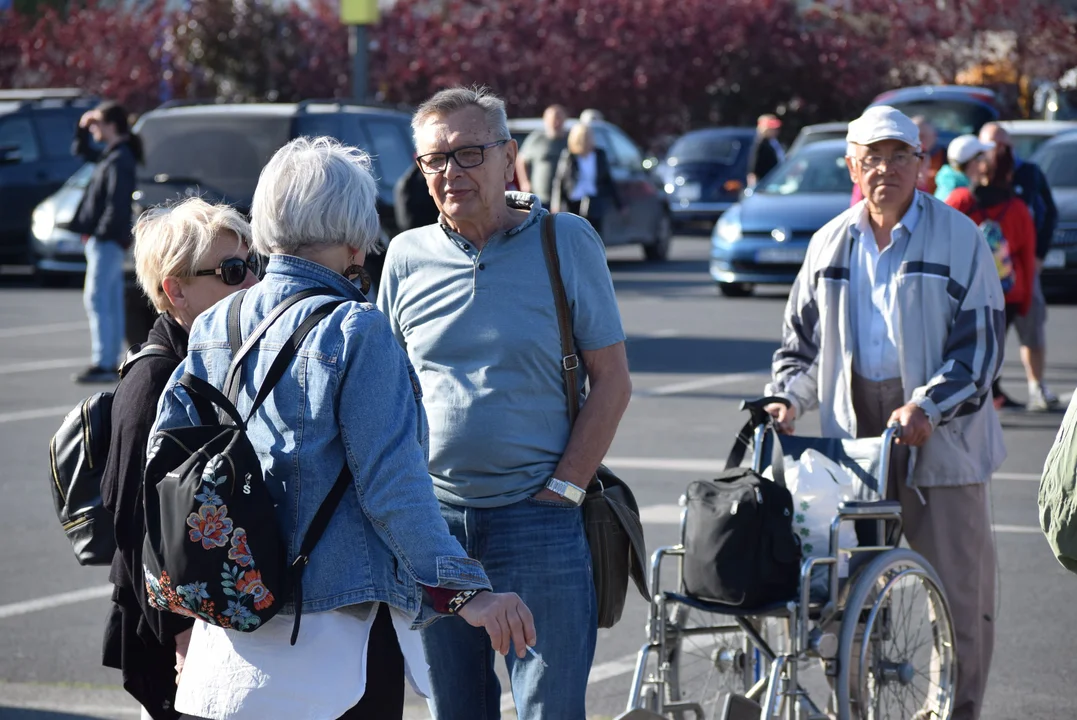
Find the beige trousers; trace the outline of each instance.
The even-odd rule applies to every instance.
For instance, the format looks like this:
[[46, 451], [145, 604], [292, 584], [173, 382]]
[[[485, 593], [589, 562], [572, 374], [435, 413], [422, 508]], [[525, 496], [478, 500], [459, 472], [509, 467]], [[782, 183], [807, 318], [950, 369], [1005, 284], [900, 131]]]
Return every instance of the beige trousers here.
[[[953, 720], [977, 720], [982, 708], [993, 650], [996, 576], [996, 557], [990, 518], [989, 488], [988, 484], [919, 488], [919, 493], [905, 482], [908, 460], [908, 449], [895, 445], [888, 485], [888, 495], [901, 503], [904, 536], [913, 550], [923, 556], [939, 574], [953, 616], [958, 664]], [[882, 433], [892, 412], [905, 403], [900, 379], [874, 382], [853, 375], [852, 393], [860, 437], [878, 436]]]

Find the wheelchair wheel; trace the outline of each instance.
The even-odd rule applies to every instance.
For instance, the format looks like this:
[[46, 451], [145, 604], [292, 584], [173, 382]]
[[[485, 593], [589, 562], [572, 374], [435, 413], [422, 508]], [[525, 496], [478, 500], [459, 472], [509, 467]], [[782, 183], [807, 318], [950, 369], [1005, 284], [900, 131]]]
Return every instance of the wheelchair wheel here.
[[[747, 636], [731, 617], [706, 612], [676, 603], [669, 612], [670, 621], [667, 627], [667, 657], [659, 659], [667, 666], [665, 689], [665, 702], [692, 701], [701, 704], [707, 719], [717, 716], [728, 693], [744, 694], [758, 679], [757, 672], [765, 673], [767, 667], [760, 660]], [[777, 634], [776, 621], [762, 620], [767, 624], [764, 628], [763, 637], [771, 643], [771, 637]], [[695, 718], [694, 713], [673, 713], [673, 717]], [[775, 629], [769, 628], [773, 621]]]
[[899, 548], [882, 553], [860, 571], [844, 608], [838, 657], [837, 697], [839, 720], [947, 720], [951, 717], [956, 676], [955, 638], [951, 616], [937, 573], [921, 556], [907, 549]]

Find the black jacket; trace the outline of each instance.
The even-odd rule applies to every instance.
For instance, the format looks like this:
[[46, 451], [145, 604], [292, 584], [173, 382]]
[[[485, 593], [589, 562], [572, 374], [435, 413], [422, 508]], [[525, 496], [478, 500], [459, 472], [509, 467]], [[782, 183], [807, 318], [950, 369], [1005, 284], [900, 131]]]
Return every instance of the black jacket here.
[[412, 163], [411, 167], [397, 182], [394, 189], [394, 208], [396, 221], [400, 232], [437, 223], [439, 218], [439, 210], [430, 194], [423, 174], [416, 163]]
[[108, 457], [102, 478], [103, 505], [113, 514], [117, 547], [109, 578], [115, 587], [104, 639], [103, 665], [122, 670], [124, 688], [145, 707], [156, 720], [174, 720], [179, 717], [173, 708], [175, 697], [175, 635], [191, 627], [194, 621], [149, 607], [143, 578], [142, 548], [145, 531], [142, 484], [146, 449], [159, 398], [179, 361], [187, 355], [188, 333], [168, 315], [160, 315], [150, 332], [146, 343], [168, 347], [178, 359], [147, 357], [133, 365], [115, 391], [112, 410], [112, 434]]
[[126, 139], [122, 138], [99, 152], [90, 145], [89, 131], [79, 127], [71, 152], [97, 164], [72, 221], [66, 227], [73, 232], [115, 242], [126, 248], [131, 244], [132, 218], [132, 196], [136, 188], [136, 158]]
[[1058, 221], [1058, 212], [1047, 180], [1041, 169], [1034, 163], [1021, 161], [1014, 172], [1013, 180], [1014, 194], [1024, 201], [1032, 215], [1037, 234], [1035, 254], [1038, 260], [1043, 260], [1048, 253]]
[[761, 134], [757, 134], [750, 153], [748, 167], [748, 172], [755, 175], [757, 182], [761, 181], [765, 175], [771, 171], [779, 162], [778, 155], [770, 140]]
[[[554, 177], [551, 206], [552, 210], [564, 210], [564, 204], [568, 202], [579, 178], [578, 157], [566, 149], [560, 156]], [[597, 197], [604, 202], [610, 199], [619, 210], [623, 207], [623, 201], [612, 175], [606, 153], [600, 148], [595, 148], [596, 162], [596, 181]], [[595, 216], [601, 213], [593, 210], [588, 215]]]

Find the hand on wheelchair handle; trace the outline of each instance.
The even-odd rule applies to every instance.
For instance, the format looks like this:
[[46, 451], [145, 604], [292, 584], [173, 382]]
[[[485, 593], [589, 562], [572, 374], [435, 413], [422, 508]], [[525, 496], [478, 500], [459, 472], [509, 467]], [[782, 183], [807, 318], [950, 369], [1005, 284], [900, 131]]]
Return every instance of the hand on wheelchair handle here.
[[895, 441], [900, 444], [912, 447], [919, 447], [925, 444], [931, 436], [933, 429], [931, 422], [926, 413], [920, 406], [914, 403], [908, 403], [893, 412], [887, 423], [888, 427], [896, 425], [900, 428]]
[[764, 408], [774, 419], [775, 428], [779, 433], [791, 435], [795, 433], [795, 429], [796, 409], [791, 405], [787, 405], [780, 403], [771, 403]]

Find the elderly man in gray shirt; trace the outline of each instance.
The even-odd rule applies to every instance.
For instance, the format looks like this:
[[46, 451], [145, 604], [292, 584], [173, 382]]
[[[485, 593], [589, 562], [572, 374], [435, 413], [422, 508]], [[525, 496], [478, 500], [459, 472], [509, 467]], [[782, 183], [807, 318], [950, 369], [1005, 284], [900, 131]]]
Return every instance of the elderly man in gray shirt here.
[[[901, 504], [904, 534], [911, 548], [926, 558], [940, 576], [953, 615], [958, 663], [954, 720], [976, 720], [981, 710], [993, 650], [995, 601], [995, 553], [990, 521], [988, 480], [1005, 458], [1001, 426], [991, 399], [991, 385], [1001, 366], [1004, 328], [1003, 295], [991, 250], [974, 224], [963, 215], [915, 187], [922, 157], [918, 127], [892, 106], [873, 107], [849, 125], [847, 166], [865, 198], [822, 228], [814, 235], [786, 307], [782, 346], [775, 355], [768, 394], [782, 396], [789, 404], [769, 407], [783, 431], [792, 432], [796, 416], [818, 407], [824, 436], [843, 438], [877, 436], [892, 422], [902, 427], [888, 491]], [[930, 717], [931, 706], [925, 706], [915, 717]]]
[[[566, 213], [551, 218], [534, 195], [503, 191], [513, 174], [517, 148], [508, 131], [503, 101], [483, 90], [456, 88], [440, 92], [420, 106], [413, 120], [419, 165], [441, 213], [439, 223], [400, 234], [387, 252], [378, 303], [416, 369], [430, 425], [430, 471], [446, 522], [471, 556], [481, 561], [495, 589], [510, 586], [533, 612], [540, 639], [537, 658], [505, 655], [520, 720], [568, 720], [585, 718], [585, 694], [597, 636], [596, 604], [589, 551], [582, 520], [582, 494], [610, 445], [631, 393], [623, 330], [601, 240], [585, 220]], [[500, 717], [501, 691], [493, 666], [494, 654], [485, 635], [453, 617], [435, 623], [423, 633], [433, 692], [430, 705], [436, 720], [483, 720]], [[561, 271], [572, 314], [574, 337], [591, 388], [575, 425], [570, 427], [561, 370], [562, 358], [555, 301], [543, 256], [541, 229], [543, 221], [556, 222]]]

